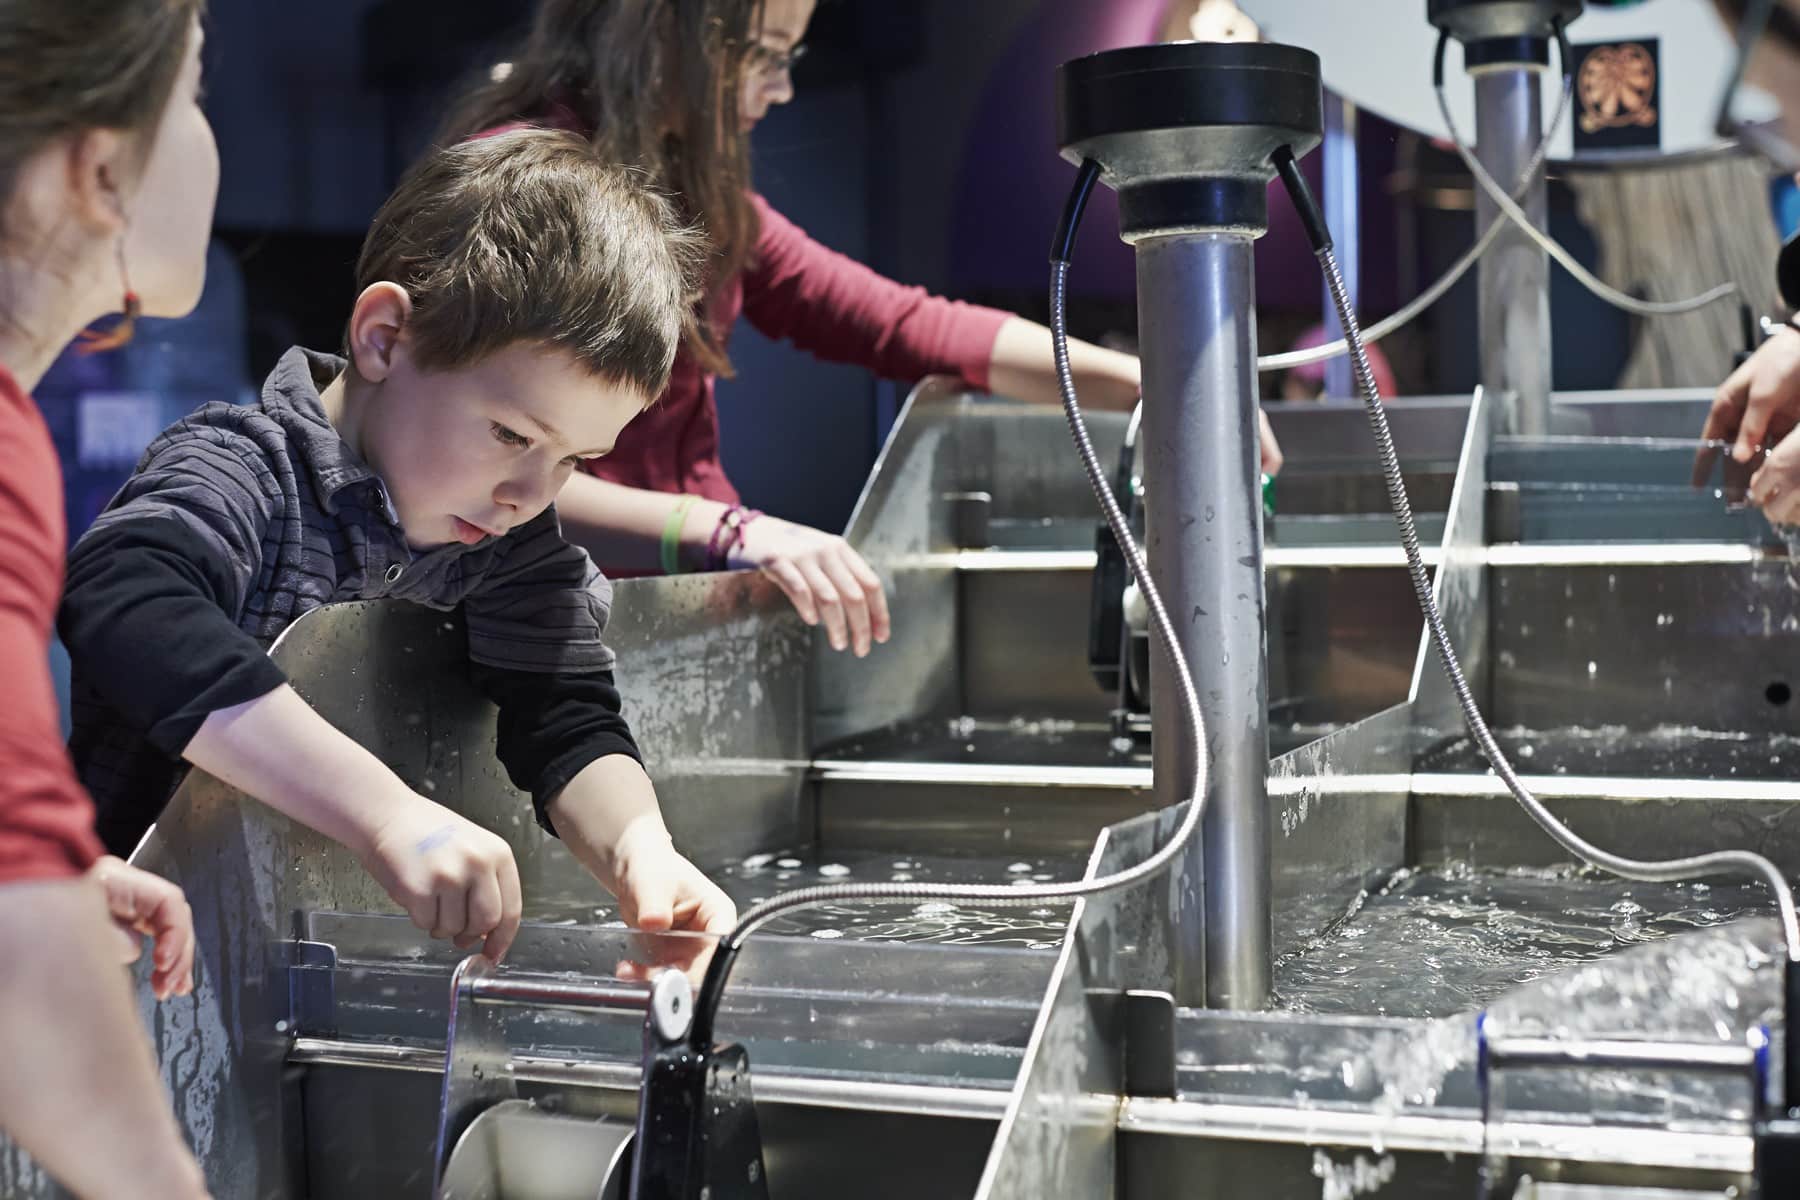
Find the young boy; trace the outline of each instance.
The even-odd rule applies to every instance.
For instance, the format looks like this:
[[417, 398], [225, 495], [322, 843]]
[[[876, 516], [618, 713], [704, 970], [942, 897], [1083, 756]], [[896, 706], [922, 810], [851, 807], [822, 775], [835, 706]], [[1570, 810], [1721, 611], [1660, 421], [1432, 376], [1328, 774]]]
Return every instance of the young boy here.
[[584, 553], [561, 540], [551, 502], [580, 460], [607, 454], [623, 426], [664, 389], [689, 307], [696, 239], [676, 224], [671, 206], [571, 135], [530, 129], [437, 152], [413, 170], [377, 215], [358, 264], [359, 295], [346, 333], [347, 360], [294, 348], [279, 363], [255, 405], [207, 405], [158, 436], [119, 495], [72, 551], [59, 627], [74, 661], [73, 757], [98, 806], [100, 836], [114, 852], [127, 856], [167, 802], [185, 759], [348, 847], [422, 930], [501, 956], [520, 924], [520, 880], [502, 839], [411, 790], [379, 761], [317, 715], [288, 685], [265, 651], [287, 625], [324, 603], [392, 597], [465, 614], [474, 679], [499, 706], [499, 754], [516, 785], [531, 792], [539, 818], [619, 900], [624, 918], [637, 929], [726, 931], [736, 917], [729, 899], [673, 848], [625, 720], [602, 638], [612, 591]]

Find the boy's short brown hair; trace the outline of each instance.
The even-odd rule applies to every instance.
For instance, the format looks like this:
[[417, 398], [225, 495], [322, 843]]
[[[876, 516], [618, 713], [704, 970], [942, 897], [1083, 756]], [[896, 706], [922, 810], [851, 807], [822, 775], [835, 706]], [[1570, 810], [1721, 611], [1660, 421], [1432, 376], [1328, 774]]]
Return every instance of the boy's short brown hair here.
[[554, 346], [567, 352], [597, 377], [640, 388], [651, 401], [665, 390], [676, 350], [692, 314], [703, 240], [681, 224], [671, 203], [650, 187], [643, 174], [602, 162], [586, 141], [570, 133], [525, 128], [435, 150], [411, 169], [374, 218], [356, 268], [358, 292], [383, 280], [405, 287], [414, 305], [407, 333], [413, 360], [427, 370], [454, 370], [521, 342]]

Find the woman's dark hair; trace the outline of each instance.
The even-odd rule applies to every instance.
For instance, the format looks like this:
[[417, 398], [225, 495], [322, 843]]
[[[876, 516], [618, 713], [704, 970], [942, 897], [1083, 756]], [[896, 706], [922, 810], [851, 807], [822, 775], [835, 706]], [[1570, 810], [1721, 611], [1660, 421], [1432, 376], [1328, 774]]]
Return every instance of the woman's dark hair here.
[[[530, 29], [509, 60], [455, 104], [440, 140], [453, 143], [508, 122], [546, 120], [559, 105], [571, 110], [600, 155], [608, 161], [645, 170], [656, 185], [671, 193], [684, 220], [700, 229], [707, 242], [707, 287], [740, 273], [751, 261], [759, 230], [750, 195], [748, 139], [739, 126], [738, 93], [749, 50], [761, 16], [762, 0], [542, 0]], [[706, 369], [729, 376], [723, 332], [702, 314], [690, 327], [684, 339]]]
[[204, 0], [2, 0], [0, 8], [0, 114], [0, 211], [10, 204], [21, 168], [55, 139], [77, 131], [100, 128], [136, 132], [152, 130], [166, 109], [188, 52], [192, 23], [203, 10]]

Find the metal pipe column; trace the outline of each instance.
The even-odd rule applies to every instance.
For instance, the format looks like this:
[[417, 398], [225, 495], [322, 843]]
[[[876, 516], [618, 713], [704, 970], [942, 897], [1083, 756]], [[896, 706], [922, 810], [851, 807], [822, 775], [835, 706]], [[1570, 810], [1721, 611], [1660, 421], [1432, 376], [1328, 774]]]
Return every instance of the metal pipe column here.
[[[1548, 255], [1516, 226], [1509, 226], [1479, 263], [1478, 320], [1481, 383], [1493, 395], [1510, 399], [1495, 409], [1501, 432], [1540, 437], [1550, 432], [1552, 330], [1550, 320]], [[1474, 70], [1478, 159], [1507, 188], [1520, 178], [1541, 140], [1543, 67], [1509, 64]], [[1548, 226], [1546, 171], [1540, 167], [1520, 205], [1538, 228]], [[1502, 216], [1488, 195], [1477, 188], [1477, 231]]]
[[[1146, 237], [1135, 242], [1143, 377], [1147, 545], [1150, 568], [1178, 630], [1209, 725], [1211, 767], [1201, 839], [1171, 877], [1176, 999], [1215, 1008], [1258, 1009], [1269, 995], [1271, 942], [1269, 840], [1266, 780], [1268, 753], [1263, 544], [1258, 434], [1253, 239], [1248, 233], [1217, 232]], [[1158, 650], [1152, 656], [1153, 785], [1158, 806], [1179, 803], [1182, 779], [1190, 778], [1179, 697]]]
[[[1184, 1005], [1257, 1010], [1269, 998], [1271, 970], [1271, 852], [1267, 810], [1267, 689], [1253, 247], [1268, 225], [1267, 194], [1278, 149], [1302, 156], [1318, 145], [1323, 131], [1317, 56], [1282, 45], [1177, 43], [1109, 51], [1065, 64], [1058, 72], [1058, 134], [1066, 158], [1098, 162], [1119, 197], [1120, 235], [1136, 252], [1148, 562], [1193, 675], [1208, 735], [1209, 770], [1202, 831], [1168, 881], [1154, 937], [1166, 945], [1173, 994]], [[1191, 774], [1180, 699], [1158, 647], [1151, 660], [1153, 792], [1160, 807], [1184, 802]]]

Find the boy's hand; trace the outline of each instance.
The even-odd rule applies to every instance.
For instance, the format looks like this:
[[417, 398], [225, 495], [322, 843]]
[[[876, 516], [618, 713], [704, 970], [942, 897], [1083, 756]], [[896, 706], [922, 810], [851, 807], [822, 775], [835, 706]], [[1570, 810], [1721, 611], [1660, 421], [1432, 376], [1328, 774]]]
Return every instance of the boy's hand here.
[[737, 921], [735, 905], [723, 891], [675, 849], [659, 825], [627, 831], [613, 852], [612, 881], [603, 880], [619, 901], [621, 916], [629, 926], [649, 936], [642, 939], [645, 961], [620, 963], [617, 974], [624, 979], [648, 979], [658, 968], [671, 967], [685, 971], [698, 985], [716, 944], [712, 938], [685, 936], [653, 936], [660, 934], [727, 934]]
[[435, 938], [450, 938], [460, 950], [484, 941], [483, 953], [496, 962], [503, 958], [519, 929], [522, 911], [521, 883], [511, 849], [501, 838], [422, 796], [409, 793], [378, 823], [357, 855], [362, 864], [419, 927]]
[[890, 635], [889, 611], [882, 582], [871, 567], [842, 537], [765, 515], [744, 526], [744, 542], [733, 557], [733, 565], [757, 567], [782, 589], [807, 625], [824, 624], [833, 649], [851, 648], [858, 657], [867, 655], [873, 642], [886, 642]]
[[141, 954], [141, 937], [151, 937], [153, 945], [151, 986], [158, 1001], [192, 993], [195, 938], [191, 909], [177, 884], [132, 866], [109, 854], [100, 859], [89, 870], [87, 875], [101, 886], [109, 912], [122, 937], [122, 962], [133, 963]]

